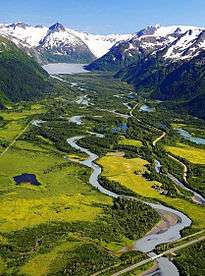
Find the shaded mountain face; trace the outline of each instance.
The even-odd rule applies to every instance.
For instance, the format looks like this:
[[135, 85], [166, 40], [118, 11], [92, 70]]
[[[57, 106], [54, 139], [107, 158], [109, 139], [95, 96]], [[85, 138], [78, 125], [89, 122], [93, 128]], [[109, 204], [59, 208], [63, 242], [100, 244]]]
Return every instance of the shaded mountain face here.
[[87, 69], [94, 70], [104, 70], [113, 71], [116, 77], [133, 84], [137, 92], [147, 97], [164, 101], [170, 101], [175, 103], [179, 110], [187, 110], [190, 114], [205, 118], [205, 91], [205, 30], [202, 28], [181, 26], [165, 27], [155, 26], [157, 27], [149, 27], [137, 33], [132, 39], [118, 43], [104, 56], [87, 66]]
[[15, 102], [23, 100], [30, 100], [35, 99], [41, 96], [45, 93], [49, 93], [52, 88], [49, 82], [49, 76], [35, 60], [31, 57], [26, 54], [25, 51], [17, 47], [15, 44], [3, 37], [0, 37], [0, 103], [5, 103], [3, 102], [10, 101]]
[[5, 24], [0, 25], [0, 34], [10, 39], [19, 47], [23, 47], [34, 56], [37, 57], [38, 61], [45, 63], [52, 62], [60, 62], [83, 63], [88, 63], [100, 57], [109, 51], [110, 48], [118, 41], [130, 38], [132, 35], [96, 35], [80, 32], [66, 28], [61, 23], [56, 23], [49, 28], [38, 25], [36, 26], [31, 26], [24, 23], [15, 23], [17, 24], [3, 25]]
[[[172, 54], [169, 50], [164, 57], [164, 59], [174, 59], [181, 58], [182, 54], [187, 55], [191, 53], [186, 53], [181, 50], [187, 50], [191, 45], [192, 40], [198, 36], [203, 30], [200, 28], [185, 26], [176, 26], [164, 27], [158, 26], [152, 27], [150, 26], [138, 32], [130, 39], [116, 43], [110, 50], [107, 54], [91, 63], [91, 64], [87, 66], [87, 69], [92, 70], [96, 70], [105, 71], [107, 70], [115, 72], [123, 68], [146, 58], [150, 55], [155, 53], [160, 50], [167, 48], [168, 46], [172, 46]], [[185, 42], [188, 44], [183, 48]], [[185, 33], [188, 36], [184, 36]], [[191, 31], [188, 29], [192, 28]], [[191, 52], [191, 49], [188, 51]]]
[[79, 38], [64, 28], [62, 24], [56, 23], [50, 27], [45, 37], [39, 42], [39, 46], [37, 48], [38, 52], [40, 52], [44, 61], [51, 62], [57, 62], [80, 63], [87, 63], [95, 59], [95, 57], [84, 42]]

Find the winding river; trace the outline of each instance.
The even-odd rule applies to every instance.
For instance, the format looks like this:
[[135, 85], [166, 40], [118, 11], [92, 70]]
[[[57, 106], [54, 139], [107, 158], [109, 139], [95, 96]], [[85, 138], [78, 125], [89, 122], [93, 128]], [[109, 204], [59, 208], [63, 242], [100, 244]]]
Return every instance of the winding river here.
[[[154, 250], [156, 246], [165, 243], [172, 242], [177, 240], [181, 238], [180, 231], [187, 227], [191, 225], [191, 220], [187, 216], [180, 212], [174, 209], [164, 206], [161, 204], [156, 204], [148, 202], [143, 202], [155, 209], [159, 213], [168, 212], [177, 217], [178, 219], [177, 223], [173, 225], [169, 225], [166, 230], [157, 232], [159, 233], [149, 234], [142, 238], [136, 241], [134, 245], [134, 249], [148, 254], [150, 256], [155, 256]], [[78, 145], [79, 140], [86, 136], [77, 136], [67, 139], [68, 144], [75, 149], [87, 154], [88, 158], [84, 161], [80, 161], [80, 163], [92, 169], [92, 172], [90, 176], [89, 183], [103, 193], [114, 198], [120, 197], [121, 196], [108, 190], [102, 187], [98, 181], [98, 177], [101, 173], [101, 167], [97, 165], [94, 161], [98, 159], [98, 155], [97, 155], [89, 150]], [[171, 276], [180, 275], [177, 269], [171, 261], [170, 262], [168, 258], [162, 257], [157, 259], [158, 264], [161, 276]]]
[[[193, 202], [194, 202], [201, 205], [205, 205], [205, 198], [200, 194], [195, 191], [188, 186], [188, 184], [186, 185], [181, 181], [171, 174], [169, 173], [167, 173], [167, 176], [177, 185], [183, 189], [187, 191], [192, 193], [193, 195], [193, 199], [192, 197]], [[160, 174], [161, 174], [161, 168], [162, 166], [159, 160], [155, 160], [155, 171]]]
[[[154, 233], [150, 233], [146, 235], [142, 238], [138, 240], [134, 243], [134, 249], [145, 253], [149, 256], [154, 258], [157, 255], [153, 252], [157, 245], [175, 241], [181, 238], [180, 232], [185, 228], [191, 225], [192, 221], [183, 213], [174, 209], [167, 207], [161, 204], [156, 204], [148, 202], [143, 202], [156, 210], [160, 215], [165, 212], [171, 214], [175, 217], [177, 217], [177, 221], [173, 225], [169, 225], [163, 230], [155, 231]], [[101, 167], [97, 165], [94, 161], [98, 160], [98, 155], [97, 155], [89, 150], [78, 145], [78, 141], [86, 136], [75, 136], [77, 137], [68, 138], [66, 142], [75, 149], [80, 151], [88, 155], [87, 159], [79, 162], [82, 164], [92, 169], [92, 172], [89, 179], [89, 183], [96, 188], [101, 192], [111, 197], [116, 198], [121, 196], [108, 190], [102, 187], [99, 182], [98, 178], [101, 173]], [[176, 267], [169, 259], [164, 257], [157, 258], [157, 261], [160, 275], [165, 276], [179, 276], [179, 273]], [[70, 118], [70, 122], [78, 124], [82, 124], [81, 116], [75, 116]], [[160, 162], [155, 165], [160, 169]], [[132, 116], [132, 109], [129, 114]], [[119, 113], [112, 112], [116, 115]]]

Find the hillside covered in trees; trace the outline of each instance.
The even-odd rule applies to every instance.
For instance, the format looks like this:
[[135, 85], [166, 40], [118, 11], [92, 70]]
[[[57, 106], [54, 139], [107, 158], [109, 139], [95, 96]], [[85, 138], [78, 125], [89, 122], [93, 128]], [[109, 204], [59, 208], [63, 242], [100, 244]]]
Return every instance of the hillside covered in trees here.
[[0, 103], [4, 103], [7, 101], [17, 102], [23, 100], [29, 100], [37, 98], [45, 93], [48, 93], [51, 89], [51, 85], [49, 81], [49, 76], [33, 58], [28, 55], [25, 51], [19, 48], [14, 44], [10, 41], [3, 37], [0, 37]]

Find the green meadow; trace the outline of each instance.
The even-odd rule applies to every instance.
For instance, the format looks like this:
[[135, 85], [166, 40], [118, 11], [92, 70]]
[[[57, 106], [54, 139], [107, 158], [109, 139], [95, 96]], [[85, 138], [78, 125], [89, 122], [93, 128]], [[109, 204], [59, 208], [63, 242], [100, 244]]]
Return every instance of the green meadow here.
[[[15, 105], [8, 110], [2, 111], [0, 117], [0, 152], [4, 151], [16, 138], [21, 132], [22, 134], [0, 159], [0, 207], [1, 211], [0, 222], [0, 275], [29, 275], [33, 276], [56, 275], [90, 275], [102, 271], [99, 275], [111, 275], [116, 271], [147, 258], [144, 254], [137, 252], [129, 252], [122, 254], [122, 247], [132, 248], [133, 241], [145, 235], [160, 219], [157, 213], [152, 209], [141, 203], [126, 201], [114, 200], [98, 191], [89, 184], [90, 170], [78, 162], [85, 159], [85, 155], [69, 146], [65, 139], [72, 136], [87, 135], [79, 143], [99, 155], [98, 163], [102, 168], [102, 179], [107, 180], [107, 185], [123, 193], [128, 193], [166, 204], [187, 214], [193, 221], [191, 228], [186, 231], [195, 232], [205, 228], [204, 207], [193, 203], [190, 199], [190, 195], [181, 190], [163, 176], [157, 175], [154, 168], [156, 159], [161, 161], [164, 172], [169, 171], [180, 178], [182, 174], [182, 169], [178, 163], [167, 159], [167, 151], [186, 160], [192, 172], [193, 185], [198, 189], [197, 185], [199, 174], [203, 175], [204, 149], [196, 146], [187, 144], [176, 135], [172, 129], [175, 119], [168, 111], [163, 113], [157, 110], [151, 114], [143, 114], [135, 110], [138, 121], [134, 117], [127, 119], [113, 113], [114, 110], [123, 114], [130, 114], [124, 103], [131, 103], [134, 107], [139, 100], [128, 96], [134, 91], [131, 86], [117, 80], [113, 81], [110, 75], [89, 74], [73, 76], [66, 76], [67, 84], [58, 82], [54, 98], [49, 98], [37, 103]], [[34, 174], [40, 185], [34, 185], [30, 183], [15, 184], [14, 177], [25, 173]], [[90, 106], [81, 106], [75, 102], [83, 92], [79, 88], [84, 89], [90, 102]], [[167, 127], [167, 136], [154, 148], [152, 141], [161, 135], [162, 129], [158, 130], [162, 125]], [[83, 115], [81, 126], [69, 123], [69, 118], [74, 115]], [[139, 275], [153, 267], [153, 262], [134, 271], [130, 275]], [[22, 133], [28, 123], [35, 119], [46, 120], [39, 128], [30, 124], [24, 133]], [[167, 196], [152, 187], [157, 186], [163, 189], [169, 188], [176, 191]], [[127, 122], [128, 132], [121, 130], [114, 133], [112, 129]], [[104, 134], [103, 138], [96, 137], [93, 132]], [[180, 117], [179, 124], [186, 124]], [[78, 83], [74, 88], [71, 83]], [[200, 188], [204, 185], [201, 181]]]
[[143, 173], [147, 170], [146, 165], [149, 163], [147, 161], [140, 158], [135, 158], [127, 159], [123, 157], [115, 156], [106, 156], [101, 158], [98, 162], [103, 168], [103, 173], [102, 175], [107, 177], [111, 180], [117, 181], [123, 186], [133, 191], [139, 195], [148, 198], [160, 201], [187, 214], [193, 221], [192, 228], [195, 229], [203, 229], [205, 226], [205, 217], [202, 215], [204, 211], [204, 207], [193, 203], [184, 199], [175, 197], [176, 198], [169, 197], [161, 194], [151, 187], [155, 184], [162, 185], [154, 181], [149, 181], [144, 178]]
[[[0, 265], [0, 274], [17, 275], [52, 275], [65, 273], [69, 275], [87, 275], [113, 266], [120, 267], [144, 259], [144, 255], [140, 253], [127, 254], [118, 253], [121, 248], [132, 243], [134, 237], [130, 233], [140, 237], [150, 230], [159, 219], [156, 213], [151, 208], [143, 207], [140, 214], [144, 217], [144, 213], [150, 212], [151, 219], [142, 229], [137, 225], [131, 223], [129, 228], [124, 226], [128, 216], [134, 219], [136, 212], [132, 215], [123, 212], [119, 215], [120, 210], [115, 210], [113, 200], [94, 189], [89, 183], [90, 170], [77, 162], [83, 159], [84, 155], [69, 148], [66, 142], [66, 138], [91, 131], [98, 123], [88, 118], [93, 113], [92, 109], [78, 110], [80, 114], [88, 114], [84, 121], [86, 125], [80, 128], [67, 122], [66, 118], [76, 114], [77, 107], [75, 103], [67, 105], [67, 101], [61, 98], [55, 102], [55, 109], [51, 101], [24, 107], [19, 105], [12, 109], [1, 112], [0, 142], [0, 151], [3, 152], [25, 128], [32, 120], [40, 118], [49, 120], [46, 124], [39, 128], [30, 124], [26, 130], [5, 153], [0, 159], [0, 206], [1, 210], [0, 223], [0, 248], [1, 252]], [[28, 183], [15, 184], [14, 177], [26, 173], [35, 175], [37, 180], [40, 184], [39, 186]], [[110, 126], [115, 125], [115, 118], [113, 114], [107, 121]], [[96, 115], [104, 116], [104, 111], [95, 111]], [[65, 118], [59, 121], [62, 111]]]

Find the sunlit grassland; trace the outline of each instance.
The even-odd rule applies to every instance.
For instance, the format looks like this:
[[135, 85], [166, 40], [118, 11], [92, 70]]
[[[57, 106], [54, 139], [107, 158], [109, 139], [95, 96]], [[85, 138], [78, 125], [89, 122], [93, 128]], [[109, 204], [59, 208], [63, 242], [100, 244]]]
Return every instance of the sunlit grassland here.
[[25, 122], [15, 121], [16, 120], [7, 122], [5, 123], [7, 124], [0, 129], [0, 139], [5, 140], [3, 141], [11, 142], [23, 129], [26, 125]]
[[6, 271], [6, 265], [3, 259], [0, 257], [0, 275], [3, 275]]
[[165, 149], [169, 152], [177, 156], [179, 156], [185, 159], [186, 159], [192, 163], [197, 164], [205, 164], [205, 149], [197, 148], [193, 146], [188, 145], [181, 143], [177, 143], [176, 146], [166, 146]]
[[18, 111], [11, 111], [13, 110], [7, 111], [2, 111], [0, 115], [3, 119], [5, 123], [0, 129], [0, 141], [1, 139], [5, 141], [10, 142], [24, 129], [28, 122], [29, 122], [29, 117], [31, 122], [32, 118], [32, 116], [36, 115], [41, 114], [45, 111], [43, 107], [39, 104], [33, 104], [29, 110], [23, 110], [22, 112]]
[[[106, 203], [111, 204], [111, 200], [107, 197], [102, 195], [96, 191], [87, 183], [88, 178], [85, 168], [69, 163], [61, 168], [58, 166], [64, 164], [63, 155], [42, 151], [31, 151], [14, 148], [6, 153], [0, 160], [0, 165], [1, 169], [0, 176], [0, 191], [2, 195], [0, 202], [1, 214], [1, 218], [0, 231], [12, 231], [21, 229], [25, 227], [30, 227], [34, 225], [54, 220], [59, 221], [63, 221], [94, 220], [101, 212], [101, 208], [94, 206], [95, 203]], [[36, 186], [29, 184], [16, 185], [12, 177], [23, 173], [31, 173], [36, 175], [37, 179], [42, 185]]]
[[158, 192], [151, 188], [155, 184], [160, 184], [155, 181], [148, 181], [141, 175], [145, 172], [146, 168], [145, 165], [149, 163], [147, 161], [140, 158], [137, 158], [127, 159], [121, 156], [106, 156], [101, 158], [98, 162], [103, 168], [103, 175], [113, 180], [121, 183], [130, 189], [137, 192], [139, 191], [141, 195], [150, 197], [150, 196], [154, 198], [154, 197], [158, 196]]
[[172, 198], [161, 194], [152, 188], [152, 186], [155, 182], [148, 181], [142, 176], [142, 172], [146, 170], [145, 166], [148, 162], [144, 160], [139, 158], [127, 159], [123, 157], [113, 156], [105, 156], [98, 160], [98, 162], [103, 168], [103, 175], [107, 177], [111, 180], [117, 181], [122, 185], [132, 190], [141, 196], [143, 196], [151, 199], [155, 199], [165, 203], [166, 204], [185, 213], [192, 219], [193, 223], [192, 227], [199, 228], [205, 228], [205, 216], [201, 215], [204, 213], [204, 207], [201, 206], [188, 201], [181, 198]]
[[140, 147], [142, 146], [142, 142], [138, 140], [125, 138], [126, 137], [122, 136], [119, 141], [119, 145], [123, 145], [130, 146]]
[[[21, 272], [25, 275], [33, 275], [37, 276], [48, 275], [48, 274], [51, 270], [53, 274], [54, 273], [58, 271], [59, 267], [62, 267], [65, 262], [65, 260], [63, 257], [63, 253], [75, 249], [78, 245], [82, 244], [82, 241], [78, 243], [73, 243], [69, 241], [57, 246], [52, 250], [48, 253], [43, 254], [39, 254], [33, 258], [21, 268]], [[52, 264], [55, 263], [55, 265]]]

